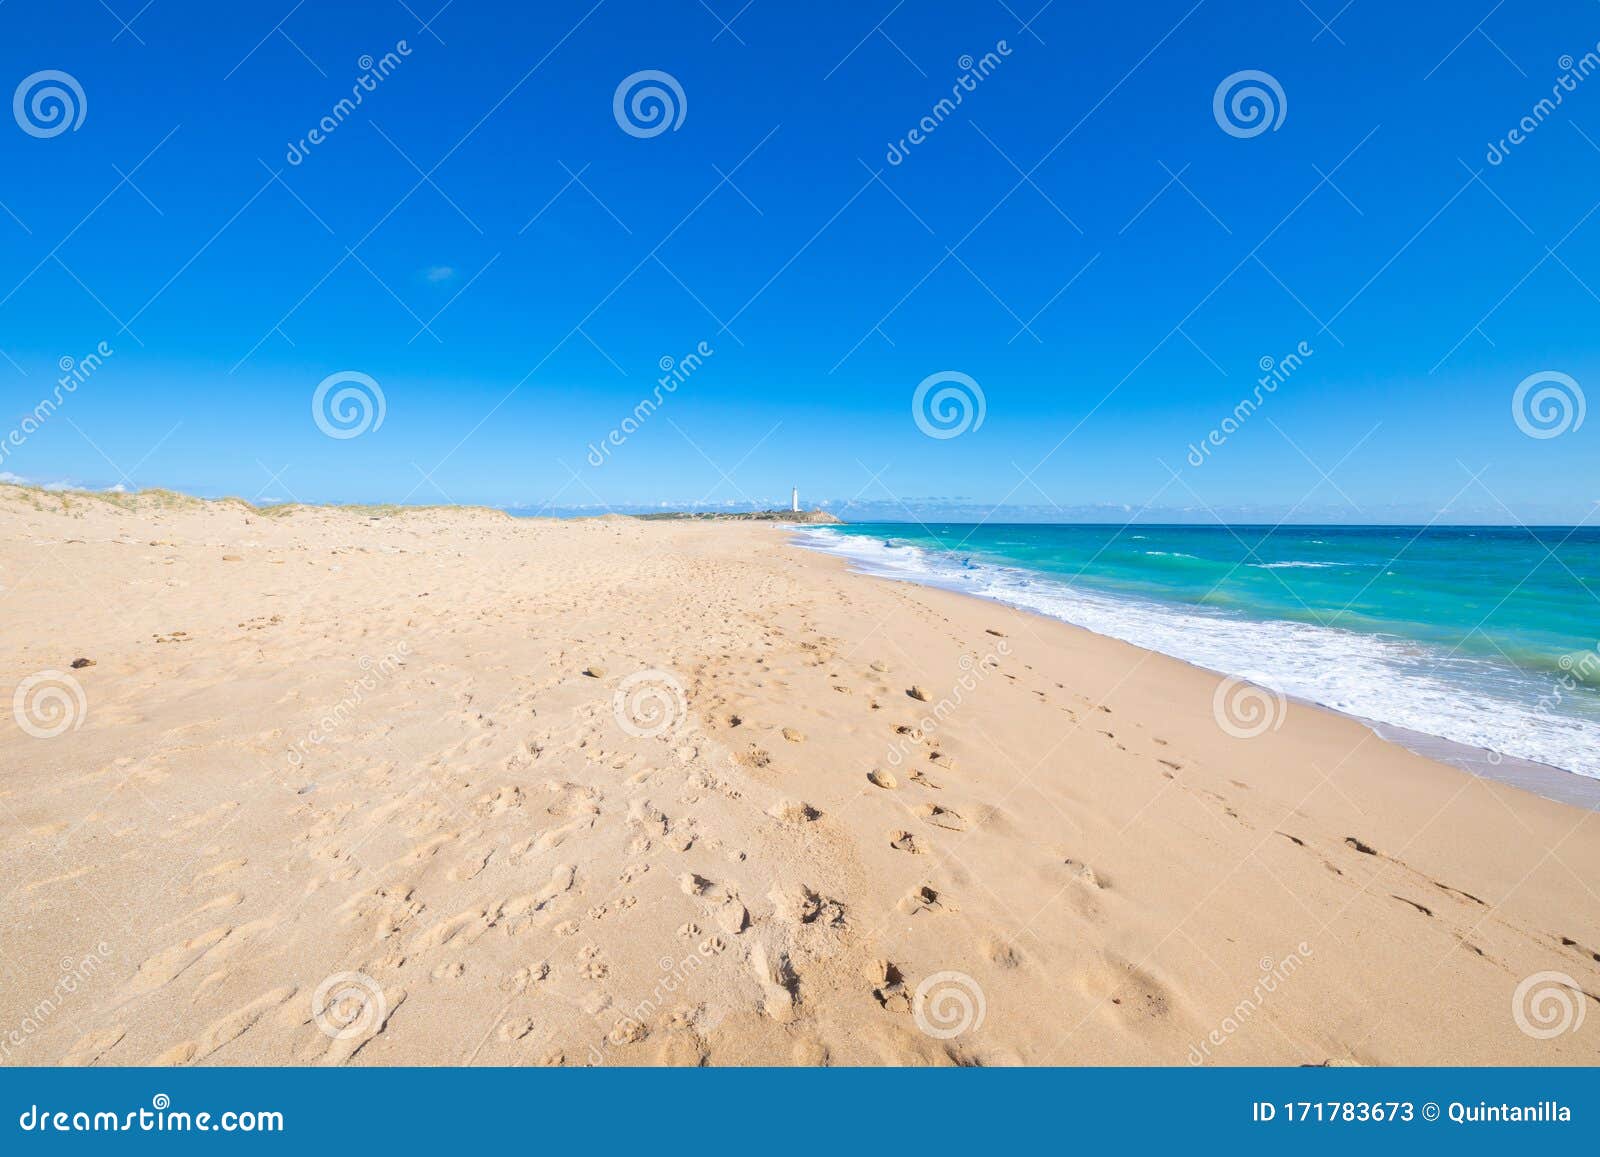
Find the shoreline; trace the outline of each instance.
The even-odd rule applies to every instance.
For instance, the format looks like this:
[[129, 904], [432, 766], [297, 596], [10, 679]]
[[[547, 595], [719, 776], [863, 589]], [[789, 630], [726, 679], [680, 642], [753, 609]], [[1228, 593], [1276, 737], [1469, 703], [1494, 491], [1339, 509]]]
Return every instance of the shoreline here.
[[[1600, 1064], [1593, 1034], [1529, 1035], [1513, 1000], [1527, 979], [1559, 973], [1578, 1002], [1600, 1001], [1600, 918], [1585, 883], [1600, 877], [1600, 829], [1589, 813], [1413, 755], [1351, 719], [1289, 701], [1280, 728], [1246, 739], [1222, 731], [1212, 713], [1218, 677], [1172, 658], [1005, 605], [852, 573], [844, 560], [794, 548], [777, 526], [621, 519], [551, 522], [452, 509], [386, 513], [304, 508], [274, 517], [238, 504], [50, 501], [0, 487], [0, 566], [10, 627], [0, 651], [5, 693], [50, 674], [68, 714], [0, 731], [0, 926], [8, 935], [0, 1023], [29, 1026], [3, 1064], [789, 1065]], [[328, 1032], [314, 998], [332, 982], [366, 1010], [346, 1036]], [[952, 983], [972, 1013], [950, 1036], [929, 1031], [927, 994]], [[94, 962], [62, 988], [62, 960]]]
[[[1470, 775], [1496, 780], [1554, 801], [1600, 812], [1600, 778], [1546, 763], [1505, 754], [1424, 731], [1346, 711], [1300, 695], [1288, 694], [1281, 697], [1362, 724], [1379, 738]], [[840, 558], [852, 573], [934, 590], [942, 590], [1002, 606], [1109, 639], [1117, 638], [1031, 607], [1021, 605], [999, 597], [924, 578], [874, 572], [853, 556], [812, 545], [792, 535], [789, 544], [800, 551]], [[1137, 642], [1117, 640], [1187, 665], [1199, 672], [1218, 677], [1241, 677]], [[797, 524], [784, 530], [813, 529]]]

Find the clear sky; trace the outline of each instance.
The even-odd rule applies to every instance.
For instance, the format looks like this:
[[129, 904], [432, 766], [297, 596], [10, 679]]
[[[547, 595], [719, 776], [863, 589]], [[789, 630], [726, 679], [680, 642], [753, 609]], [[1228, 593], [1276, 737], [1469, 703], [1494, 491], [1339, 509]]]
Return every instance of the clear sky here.
[[[1600, 415], [1578, 425], [1577, 405], [1600, 379], [1600, 75], [1583, 75], [1600, 38], [1600, 4], [1163, 1], [1135, 5], [1001, 0], [787, 4], [770, 1], [502, 3], [131, 0], [12, 0], [0, 6], [0, 88], [55, 69], [76, 82], [82, 121], [67, 129], [23, 96], [0, 126], [0, 474], [41, 482], [162, 487], [264, 500], [470, 502], [544, 509], [787, 503], [790, 485], [855, 517], [1125, 518], [1350, 521], [1584, 521], [1600, 499]], [[383, 396], [383, 419], [355, 437], [330, 438], [312, 417], [318, 383], [343, 370], [367, 375]], [[982, 393], [984, 419], [956, 437], [928, 437], [912, 415], [918, 383], [943, 372], [966, 374]], [[1512, 412], [1518, 383], [1547, 371], [1567, 375], [1554, 388], [1559, 437], [1529, 437]], [[1264, 72], [1282, 94], [1267, 130], [1213, 100], [1226, 77]], [[631, 120], [623, 79], [649, 69], [672, 77], [673, 128]], [[662, 358], [680, 362], [702, 346], [711, 353], [634, 426], [623, 422], [656, 393]], [[65, 357], [80, 363], [103, 343], [111, 352], [44, 417]], [[1311, 352], [1256, 403], [1263, 358], [1279, 363], [1302, 347]], [[1200, 452], [1246, 398], [1245, 418]]]

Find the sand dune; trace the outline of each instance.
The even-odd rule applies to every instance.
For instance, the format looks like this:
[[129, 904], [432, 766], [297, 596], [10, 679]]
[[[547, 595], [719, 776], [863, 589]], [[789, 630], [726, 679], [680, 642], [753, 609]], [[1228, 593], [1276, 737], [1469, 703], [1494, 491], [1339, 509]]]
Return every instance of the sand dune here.
[[834, 560], [793, 550], [774, 526], [601, 520], [555, 523], [474, 511], [255, 510], [241, 503], [87, 498], [0, 487], [0, 690], [18, 695], [0, 733], [0, 1054], [4, 1064], [881, 1064], [1596, 1063], [1600, 1053], [1600, 819], [1389, 747], [1356, 723], [1298, 704], [1262, 735], [1241, 739], [1216, 724], [1217, 678], [1140, 650], [990, 604], [849, 574]]

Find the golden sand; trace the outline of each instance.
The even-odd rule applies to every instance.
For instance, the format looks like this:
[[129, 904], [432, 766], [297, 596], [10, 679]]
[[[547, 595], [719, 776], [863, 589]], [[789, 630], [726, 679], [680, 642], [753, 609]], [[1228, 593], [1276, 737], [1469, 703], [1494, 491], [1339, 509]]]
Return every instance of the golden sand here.
[[[0, 691], [23, 690], [0, 729], [0, 1059], [12, 1064], [1188, 1064], [1591, 1064], [1599, 1059], [1600, 935], [1600, 819], [1388, 746], [1354, 721], [1292, 703], [1276, 729], [1239, 739], [1216, 724], [1216, 675], [1063, 625], [964, 597], [855, 575], [760, 524], [521, 520], [474, 510], [259, 509], [166, 496], [109, 499], [0, 487]], [[1579, 1031], [1541, 1033], [1541, 990], [1591, 1013]]]

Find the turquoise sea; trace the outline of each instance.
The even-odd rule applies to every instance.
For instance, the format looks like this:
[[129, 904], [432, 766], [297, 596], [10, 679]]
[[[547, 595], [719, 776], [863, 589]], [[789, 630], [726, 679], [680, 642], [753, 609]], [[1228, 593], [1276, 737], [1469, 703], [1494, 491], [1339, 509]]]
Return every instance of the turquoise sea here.
[[1059, 619], [1378, 723], [1600, 779], [1600, 529], [1475, 527], [1235, 527], [864, 523], [794, 530], [801, 544], [848, 557], [864, 571], [964, 591]]

